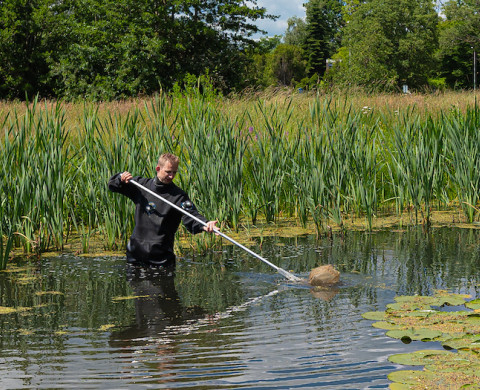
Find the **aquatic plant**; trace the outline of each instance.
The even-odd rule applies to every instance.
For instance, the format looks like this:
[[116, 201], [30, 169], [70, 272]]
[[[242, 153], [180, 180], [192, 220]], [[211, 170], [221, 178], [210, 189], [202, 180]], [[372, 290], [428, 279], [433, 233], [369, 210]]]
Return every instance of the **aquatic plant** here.
[[478, 212], [478, 203], [480, 195], [480, 134], [478, 130], [480, 123], [480, 114], [478, 106], [468, 108], [464, 114], [455, 109], [449, 116], [442, 115], [443, 128], [446, 136], [447, 152], [447, 160], [452, 169], [448, 172], [454, 185], [457, 190], [456, 192], [462, 209], [469, 223], [473, 222]]
[[[399, 296], [395, 298], [396, 303], [388, 304], [385, 312], [368, 312], [363, 314], [364, 318], [376, 321], [372, 326], [387, 330], [386, 335], [393, 338], [399, 339], [406, 343], [416, 340], [421, 341], [439, 341], [447, 351], [431, 350], [422, 350], [407, 354], [392, 355], [389, 360], [395, 363], [407, 365], [420, 365], [425, 367], [423, 371], [404, 370], [391, 373], [389, 379], [405, 386], [401, 388], [427, 388], [441, 386], [453, 386], [457, 387], [478, 384], [480, 380], [478, 374], [480, 367], [480, 360], [477, 355], [480, 350], [480, 322], [478, 312], [480, 308], [480, 300], [465, 301], [471, 296], [458, 294], [452, 294], [440, 290], [433, 296]], [[454, 311], [442, 311], [443, 306], [464, 306], [464, 310]]]
[[167, 95], [162, 93], [136, 104], [130, 102], [114, 106], [88, 103], [83, 105], [41, 104], [35, 99], [23, 106], [13, 105], [11, 110], [1, 115], [0, 171], [5, 179], [0, 182], [0, 201], [3, 205], [3, 242], [12, 242], [12, 249], [32, 253], [41, 253], [50, 248], [62, 249], [74, 233], [80, 235], [81, 251], [88, 251], [92, 237], [100, 235], [105, 249], [123, 248], [133, 227], [133, 209], [129, 200], [106, 191], [106, 182], [113, 173], [129, 170], [134, 175], [153, 176], [158, 155], [164, 152], [174, 152], [182, 158], [177, 181], [207, 217], [220, 219], [224, 227], [237, 230], [247, 219], [257, 226], [258, 222], [275, 223], [282, 217], [296, 218], [295, 222], [304, 227], [313, 227], [318, 235], [324, 234], [332, 225], [344, 230], [346, 222], [359, 219], [366, 229], [373, 231], [378, 213], [394, 213], [400, 217], [407, 211], [414, 223], [430, 224], [432, 209], [459, 204], [470, 223], [478, 217], [480, 172], [477, 105], [461, 109], [421, 111], [412, 105], [395, 110], [376, 106], [367, 98], [362, 105], [356, 99], [334, 96], [284, 96], [269, 100], [232, 100], [209, 95], [207, 99], [198, 91], [193, 94]]
[[[412, 205], [415, 211], [415, 220], [417, 224], [419, 211], [423, 218], [422, 223], [428, 226], [430, 221], [431, 206], [435, 190], [439, 186], [442, 149], [443, 141], [441, 137], [441, 129], [429, 118], [423, 122], [413, 109], [403, 115], [398, 122], [393, 123], [390, 130], [384, 132], [383, 139], [387, 151], [391, 159], [391, 163], [387, 165], [390, 173], [391, 183], [395, 190], [397, 202], [400, 202], [398, 209], [400, 210], [405, 206], [404, 202]], [[389, 131], [393, 131], [391, 141]]]

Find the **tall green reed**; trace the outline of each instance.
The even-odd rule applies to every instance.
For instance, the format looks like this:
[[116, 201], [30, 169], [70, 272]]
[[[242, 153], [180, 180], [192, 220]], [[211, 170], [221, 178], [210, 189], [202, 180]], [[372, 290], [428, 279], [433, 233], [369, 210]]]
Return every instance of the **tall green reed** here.
[[462, 209], [468, 221], [473, 222], [478, 214], [478, 203], [480, 195], [480, 134], [479, 130], [480, 124], [480, 113], [477, 105], [472, 108], [468, 108], [464, 114], [454, 110], [450, 115], [441, 117], [445, 134], [447, 147], [447, 160], [451, 169], [449, 173]]
[[244, 125], [244, 118], [225, 118], [209, 102], [199, 101], [189, 103], [182, 125], [182, 138], [179, 146], [184, 167], [180, 179], [182, 186], [189, 189], [191, 195], [204, 214], [215, 217], [236, 229], [240, 220], [243, 190], [243, 164], [246, 147], [246, 136], [242, 132]]
[[[248, 183], [247, 213], [252, 217], [252, 224], [256, 223], [257, 211], [262, 210], [267, 223], [274, 222], [281, 211], [281, 205], [286, 206], [285, 200], [289, 193], [284, 186], [286, 176], [291, 162], [298, 146], [298, 138], [288, 133], [289, 125], [293, 111], [291, 99], [282, 110], [277, 104], [270, 108], [262, 102], [258, 102], [255, 107], [255, 114], [261, 117], [263, 130], [249, 126], [249, 141], [247, 151], [248, 163], [246, 169], [246, 175]], [[249, 118], [252, 123], [253, 121], [251, 114]]]
[[4, 125], [6, 131], [1, 154], [2, 164], [6, 180], [2, 181], [2, 196], [11, 206], [8, 210], [8, 218], [18, 236], [28, 243], [24, 246], [28, 252], [32, 248], [39, 253], [49, 248], [51, 244], [58, 249], [62, 249], [64, 245], [64, 230], [65, 226], [64, 213], [64, 197], [68, 191], [69, 179], [68, 164], [69, 146], [65, 143], [67, 136], [65, 126], [65, 113], [59, 104], [53, 106], [50, 110], [46, 107], [41, 110], [36, 99], [28, 106], [24, 115], [15, 112]]
[[441, 129], [430, 117], [422, 121], [418, 114], [411, 110], [402, 116], [398, 122], [392, 124], [392, 134], [384, 132], [383, 139], [388, 154], [391, 159], [388, 166], [393, 187], [396, 194], [396, 198], [399, 203], [398, 209], [402, 210], [406, 205], [411, 204], [415, 212], [415, 220], [418, 224], [418, 212], [422, 215], [423, 219], [422, 223], [429, 226], [431, 216], [431, 206], [436, 189], [441, 185], [442, 177], [440, 167], [443, 157], [443, 142]]

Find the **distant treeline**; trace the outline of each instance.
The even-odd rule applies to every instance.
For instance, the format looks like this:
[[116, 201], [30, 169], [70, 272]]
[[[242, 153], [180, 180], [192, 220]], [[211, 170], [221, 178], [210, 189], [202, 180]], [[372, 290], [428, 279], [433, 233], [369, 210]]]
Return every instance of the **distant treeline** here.
[[480, 0], [449, 0], [438, 6], [436, 0], [311, 0], [306, 2], [306, 19], [291, 18], [284, 35], [253, 40], [253, 36], [260, 31], [257, 25], [258, 19], [276, 19], [266, 9], [257, 6], [256, 1], [230, 0], [223, 1], [113, 0], [0, 0], [0, 99], [23, 99], [26, 95], [73, 100], [81, 98], [108, 100], [150, 94], [160, 89], [183, 88], [185, 81], [208, 75], [216, 89], [225, 93], [237, 90], [283, 85], [299, 88], [342, 88], [355, 86], [372, 90], [402, 90], [405, 84], [411, 90], [419, 89], [470, 88], [474, 86], [474, 57], [480, 46]]

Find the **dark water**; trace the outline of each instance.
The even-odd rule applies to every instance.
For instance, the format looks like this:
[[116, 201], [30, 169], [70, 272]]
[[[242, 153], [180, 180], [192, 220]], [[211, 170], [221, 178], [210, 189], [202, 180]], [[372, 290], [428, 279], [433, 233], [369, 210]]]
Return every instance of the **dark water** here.
[[231, 247], [205, 257], [181, 259], [174, 279], [150, 272], [126, 269], [123, 258], [87, 258], [71, 256], [44, 259], [32, 269], [21, 272], [0, 273], [0, 306], [31, 308], [24, 311], [0, 315], [0, 388], [5, 389], [137, 389], [186, 389], [375, 389], [388, 387], [387, 373], [403, 367], [387, 362], [388, 355], [426, 348], [441, 348], [439, 344], [415, 342], [407, 344], [386, 337], [384, 331], [371, 327], [372, 322], [361, 318], [363, 312], [382, 309], [399, 294], [431, 294], [437, 289], [471, 293], [474, 298], [479, 296], [480, 242], [477, 230], [435, 230], [427, 236], [419, 230], [407, 233], [349, 233], [345, 236], [317, 241], [311, 237], [266, 240], [261, 247], [252, 249], [284, 268], [306, 277], [311, 268], [321, 264], [332, 263], [342, 272], [342, 285], [329, 291], [315, 292], [304, 286], [292, 285], [259, 261]]

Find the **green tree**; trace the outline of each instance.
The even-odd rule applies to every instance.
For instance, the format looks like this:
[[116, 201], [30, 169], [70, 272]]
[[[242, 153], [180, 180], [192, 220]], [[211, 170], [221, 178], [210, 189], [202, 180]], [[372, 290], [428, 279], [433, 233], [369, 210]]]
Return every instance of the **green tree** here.
[[48, 53], [57, 47], [57, 42], [61, 40], [53, 23], [51, 16], [56, 7], [56, 2], [52, 0], [0, 0], [0, 98], [24, 98], [26, 94], [32, 95], [39, 93], [47, 96], [52, 93], [46, 76], [48, 72]]
[[353, 1], [346, 3], [344, 10], [347, 23], [344, 30], [343, 48], [336, 55], [339, 65], [335, 72], [335, 78], [345, 83], [384, 88], [391, 88], [406, 83], [412, 87], [419, 87], [426, 84], [428, 78], [434, 69], [434, 53], [438, 43], [437, 25], [438, 17], [432, 0], [368, 0], [364, 2]]
[[263, 37], [259, 39], [256, 45], [252, 47], [247, 51], [248, 63], [242, 75], [246, 86], [254, 88], [257, 87], [267, 87], [273, 83], [271, 72], [269, 74], [268, 69], [269, 61], [271, 54], [281, 42], [281, 36], [276, 35], [273, 37]]
[[326, 67], [326, 61], [335, 51], [338, 47], [339, 39], [342, 23], [342, 1], [338, 0], [311, 0], [305, 4], [306, 8], [306, 32], [303, 46], [307, 63], [306, 73], [310, 76], [316, 74], [323, 77]]
[[276, 48], [269, 56], [268, 61], [267, 70], [271, 84], [289, 86], [295, 81], [299, 81], [305, 77], [305, 62], [303, 59], [303, 50], [298, 46], [283, 44], [279, 44]]
[[439, 56], [441, 63], [441, 67], [440, 76], [445, 78], [448, 85], [452, 87], [463, 87], [471, 88], [473, 85], [473, 51], [480, 52], [480, 0], [451, 0], [444, 4], [442, 11], [445, 19], [440, 22], [439, 45]]
[[246, 51], [248, 47], [257, 45], [251, 36], [260, 31], [254, 21], [264, 18], [275, 18], [266, 13], [266, 8], [256, 7], [256, 0], [246, 3], [242, 0], [213, 1], [209, 0], [93, 0], [0, 0], [0, 22], [1, 32], [0, 53], [5, 61], [0, 67], [0, 97], [22, 96], [26, 92], [49, 94], [53, 91], [56, 96], [72, 98], [79, 96], [107, 99], [130, 96], [141, 93], [150, 94], [161, 86], [168, 88], [188, 75], [199, 75], [207, 73], [218, 86], [226, 89], [242, 86], [244, 70], [248, 62]]
[[307, 34], [307, 26], [306, 22], [302, 19], [294, 16], [287, 20], [288, 27], [284, 34], [284, 40], [283, 38], [284, 43], [289, 45], [304, 46]]

